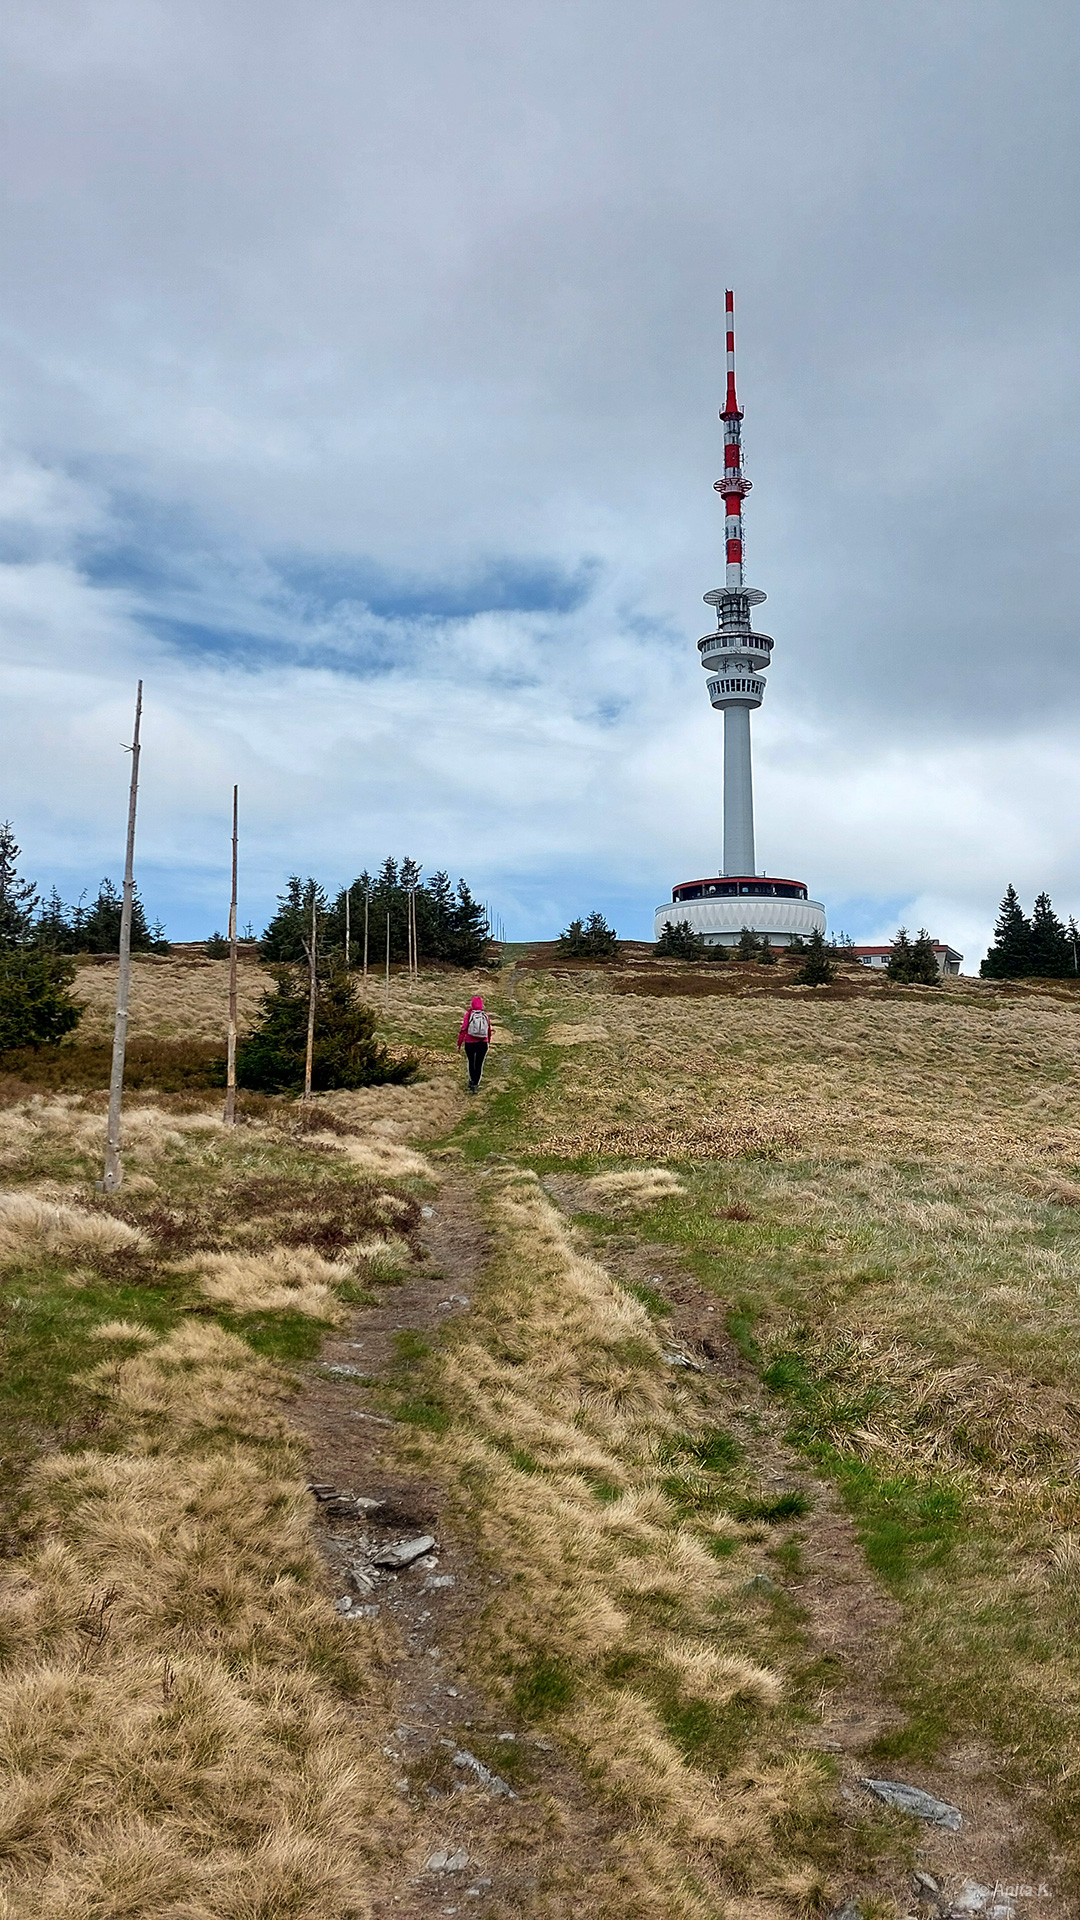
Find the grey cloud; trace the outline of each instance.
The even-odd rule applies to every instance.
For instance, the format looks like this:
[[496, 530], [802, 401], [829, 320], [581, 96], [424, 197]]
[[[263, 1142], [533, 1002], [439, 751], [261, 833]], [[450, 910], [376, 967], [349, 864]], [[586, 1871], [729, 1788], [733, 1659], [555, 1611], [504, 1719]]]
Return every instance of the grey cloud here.
[[[161, 622], [189, 615], [248, 625], [268, 646], [259, 700], [221, 664], [215, 697], [228, 718], [206, 772], [227, 781], [240, 746], [260, 764], [282, 698], [316, 714], [338, 649], [374, 634], [397, 699], [380, 717], [450, 838], [469, 846], [505, 806], [493, 872], [572, 870], [636, 884], [616, 827], [636, 781], [643, 915], [656, 876], [705, 862], [718, 843], [719, 727], [706, 709], [693, 647], [720, 561], [716, 474], [723, 285], [736, 285], [749, 468], [748, 545], [778, 650], [767, 704], [755, 723], [764, 847], [841, 895], [938, 894], [980, 926], [1006, 877], [1076, 889], [1076, 845], [1064, 806], [1080, 705], [1075, 628], [1077, 201], [1076, 87], [1080, 22], [1071, 6], [972, 0], [873, 9], [856, 0], [503, 3], [243, 0], [35, 0], [6, 14], [6, 319], [0, 343], [17, 520], [54, 571], [20, 571], [9, 584], [9, 645], [56, 646], [55, 664], [112, 688], [139, 656], [163, 676], [177, 714], [203, 715], [210, 668], [160, 644]], [[589, 579], [589, 598], [529, 627], [508, 607], [482, 628], [444, 622], [433, 654], [407, 617], [317, 612], [279, 591], [289, 564], [303, 559], [456, 590], [500, 565]], [[79, 571], [122, 527], [131, 500], [196, 573], [179, 586], [79, 590]], [[333, 820], [370, 803], [359, 764], [345, 751], [305, 787], [306, 836], [337, 856]], [[464, 701], [444, 733], [430, 694], [447, 662], [491, 691], [514, 754]], [[516, 756], [533, 754], [566, 805], [549, 846], [515, 805]], [[971, 809], [963, 875], [942, 871], [942, 817]], [[1026, 780], [1000, 818], [985, 811], [1007, 766]], [[270, 642], [320, 663], [291, 681]], [[406, 796], [385, 773], [386, 833]], [[508, 651], [524, 669], [519, 688], [498, 693]], [[880, 806], [888, 794], [909, 825], [894, 835]], [[861, 794], [858, 821], [832, 794]]]

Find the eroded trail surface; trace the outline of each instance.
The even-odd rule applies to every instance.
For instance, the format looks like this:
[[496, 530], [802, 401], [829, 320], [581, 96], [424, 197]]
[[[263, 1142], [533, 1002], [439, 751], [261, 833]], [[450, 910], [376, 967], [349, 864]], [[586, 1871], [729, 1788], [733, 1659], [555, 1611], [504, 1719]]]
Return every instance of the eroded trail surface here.
[[[618, 1832], [618, 1822], [592, 1796], [559, 1746], [486, 1697], [469, 1677], [468, 1649], [493, 1586], [500, 1579], [482, 1564], [445, 1506], [442, 1489], [402, 1461], [404, 1427], [386, 1417], [379, 1388], [393, 1376], [401, 1381], [401, 1336], [432, 1334], [450, 1317], [468, 1312], [487, 1252], [486, 1231], [465, 1181], [448, 1179], [424, 1214], [419, 1235], [424, 1255], [401, 1284], [385, 1288], [379, 1304], [359, 1310], [349, 1328], [328, 1340], [295, 1416], [311, 1442], [312, 1486], [318, 1489], [315, 1525], [339, 1612], [379, 1621], [393, 1700], [392, 1760], [399, 1766], [398, 1789], [415, 1814], [414, 1839], [404, 1852], [388, 1852], [375, 1884], [374, 1919], [474, 1913], [496, 1920], [523, 1915], [590, 1913], [589, 1889]], [[384, 1563], [400, 1553], [409, 1563], [396, 1569]]]

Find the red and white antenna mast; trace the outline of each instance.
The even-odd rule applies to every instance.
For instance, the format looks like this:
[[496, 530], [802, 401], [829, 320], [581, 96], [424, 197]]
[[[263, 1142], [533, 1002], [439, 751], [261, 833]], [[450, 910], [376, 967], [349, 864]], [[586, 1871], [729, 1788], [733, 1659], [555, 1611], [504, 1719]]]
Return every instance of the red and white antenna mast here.
[[752, 486], [742, 473], [741, 424], [743, 416], [737, 401], [735, 374], [734, 299], [732, 289], [726, 292], [726, 343], [727, 387], [725, 404], [720, 416], [724, 424], [724, 478], [714, 483], [716, 491], [723, 493], [725, 504], [726, 583], [728, 589], [740, 590], [743, 585], [743, 546], [742, 499]]

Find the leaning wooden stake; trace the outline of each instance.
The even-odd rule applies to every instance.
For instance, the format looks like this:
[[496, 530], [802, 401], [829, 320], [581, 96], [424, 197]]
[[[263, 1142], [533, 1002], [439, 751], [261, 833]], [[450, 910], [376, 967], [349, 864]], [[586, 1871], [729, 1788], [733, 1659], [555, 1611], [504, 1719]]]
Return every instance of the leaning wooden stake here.
[[313, 887], [312, 898], [312, 919], [310, 944], [308, 951], [310, 977], [308, 1018], [303, 1099], [307, 1101], [311, 1099], [312, 1085], [314, 1036], [316, 1005], [317, 977], [316, 967], [317, 945], [317, 916], [316, 895]]
[[234, 784], [233, 799], [231, 897], [228, 928], [229, 938], [229, 1003], [227, 1049], [227, 1087], [224, 1114], [225, 1125], [235, 1126], [237, 1015], [237, 966], [238, 962], [237, 943], [238, 822], [238, 787]]
[[131, 926], [134, 887], [133, 868], [140, 745], [140, 733], [142, 702], [142, 680], [138, 682], [134, 727], [125, 864], [119, 946], [119, 961], [107, 1128], [107, 1140], [102, 1186], [106, 1192], [116, 1191], [122, 1183], [123, 1172], [120, 1154], [120, 1132], [128, 1018], [130, 974]]

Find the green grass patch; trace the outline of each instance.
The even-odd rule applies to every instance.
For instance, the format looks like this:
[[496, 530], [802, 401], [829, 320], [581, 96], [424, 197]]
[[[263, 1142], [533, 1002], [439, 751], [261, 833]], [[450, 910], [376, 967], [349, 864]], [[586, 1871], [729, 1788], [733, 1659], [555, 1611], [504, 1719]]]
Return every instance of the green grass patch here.
[[695, 1461], [705, 1471], [711, 1473], [727, 1473], [739, 1464], [742, 1457], [742, 1450], [734, 1436], [725, 1429], [715, 1427], [708, 1430], [691, 1444], [688, 1450]]
[[846, 1458], [835, 1461], [834, 1472], [842, 1493], [854, 1515], [859, 1536], [871, 1567], [894, 1587], [903, 1587], [916, 1573], [942, 1566], [971, 1530], [964, 1491], [943, 1477], [905, 1473], [884, 1474], [864, 1462]]
[[392, 1338], [396, 1365], [401, 1368], [415, 1364], [427, 1358], [431, 1352], [430, 1344], [420, 1333], [412, 1329], [402, 1329], [395, 1333]]
[[666, 1731], [687, 1760], [699, 1767], [718, 1775], [726, 1774], [738, 1761], [751, 1735], [760, 1734], [760, 1708], [753, 1702], [734, 1700], [721, 1707], [697, 1698], [681, 1697], [660, 1687], [656, 1704]]
[[514, 1703], [523, 1716], [534, 1721], [558, 1712], [570, 1704], [576, 1694], [576, 1681], [572, 1672], [566, 1664], [550, 1656], [540, 1655], [518, 1674], [513, 1691]]
[[234, 1315], [221, 1311], [216, 1316], [223, 1327], [241, 1337], [260, 1356], [286, 1364], [299, 1364], [316, 1358], [327, 1334], [333, 1330], [331, 1323], [318, 1320], [297, 1311], [282, 1310], [271, 1312], [255, 1312], [243, 1315]]
[[421, 1394], [398, 1402], [394, 1410], [396, 1419], [406, 1424], [438, 1434], [446, 1432], [452, 1424], [452, 1415], [443, 1402], [431, 1394]]
[[621, 1281], [625, 1291], [640, 1302], [653, 1318], [662, 1318], [671, 1314], [673, 1310], [671, 1303], [654, 1287], [645, 1281]]
[[590, 1488], [595, 1498], [603, 1504], [611, 1504], [620, 1498], [624, 1490], [621, 1486], [594, 1469], [586, 1468], [579, 1469], [580, 1476]]
[[790, 1490], [775, 1496], [758, 1496], [739, 1501], [734, 1508], [735, 1516], [741, 1520], [762, 1522], [771, 1524], [790, 1520], [800, 1517], [809, 1511], [812, 1503], [808, 1495], [800, 1490]]
[[2, 1277], [3, 1366], [0, 1370], [0, 1422], [17, 1429], [30, 1425], [65, 1434], [88, 1404], [77, 1384], [80, 1376], [111, 1349], [93, 1340], [95, 1327], [120, 1318], [165, 1334], [178, 1321], [188, 1288], [174, 1282], [153, 1286], [123, 1283], [74, 1285], [62, 1268], [53, 1265], [9, 1270]]

